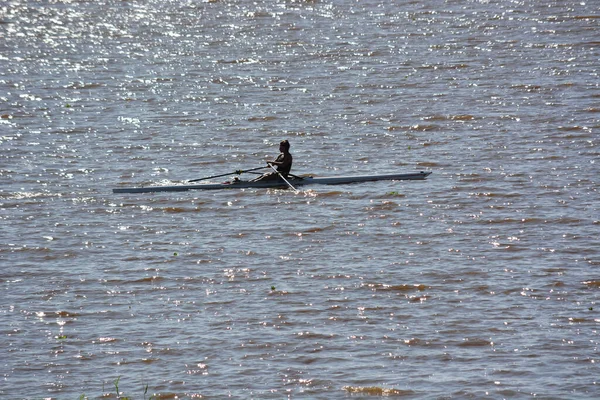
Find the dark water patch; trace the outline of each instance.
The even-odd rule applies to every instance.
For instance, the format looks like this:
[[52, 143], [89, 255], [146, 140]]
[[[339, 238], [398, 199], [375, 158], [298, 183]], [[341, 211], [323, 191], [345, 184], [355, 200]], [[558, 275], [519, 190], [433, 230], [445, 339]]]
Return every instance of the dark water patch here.
[[588, 323], [595, 324], [597, 321], [597, 319], [592, 317], [588, 318], [576, 317], [569, 317], [568, 319], [569, 323], [577, 324], [584, 323]]
[[500, 225], [504, 224], [511, 225], [527, 224], [531, 224], [535, 225], [544, 223], [546, 221], [543, 219], [524, 216], [524, 217], [519, 219], [510, 217], [505, 217], [497, 219], [489, 219], [483, 218], [475, 220], [475, 223], [480, 224], [478, 223], [493, 225]]
[[415, 125], [403, 126], [400, 128], [404, 131], [413, 132], [428, 132], [437, 131], [441, 130], [442, 126], [434, 124], [413, 124]]
[[[370, 212], [387, 212], [395, 210], [399, 208], [400, 206], [399, 204], [393, 201], [386, 200], [382, 200], [379, 204], [371, 205], [372, 206], [365, 207], [365, 211]], [[384, 217], [383, 215], [380, 217]]]
[[[415, 164], [421, 168], [422, 168], [429, 169], [427, 168], [433, 169], [439, 166], [440, 165], [438, 162], [430, 161], [419, 161]], [[427, 178], [430, 179], [431, 179], [431, 177]]]
[[[593, 20], [600, 19], [600, 15], [577, 15], [570, 17], [576, 20]], [[590, 42], [590, 44], [596, 45], [600, 44], [600, 42], [598, 42], [592, 41], [594, 42]]]
[[516, 89], [521, 89], [527, 92], [530, 92], [539, 91], [543, 89], [543, 87], [539, 85], [525, 84], [520, 84], [518, 85], [514, 85], [510, 86], [511, 88]]
[[556, 128], [558, 132], [561, 132], [560, 138], [564, 140], [581, 139], [593, 138], [594, 136], [592, 130], [589, 126], [574, 125], [570, 126], [560, 126]]
[[402, 390], [393, 388], [389, 388], [374, 386], [367, 387], [361, 386], [345, 386], [341, 389], [352, 395], [367, 396], [395, 397], [402, 397], [411, 396], [417, 394], [412, 390]]
[[278, 117], [276, 116], [263, 116], [261, 117], [249, 117], [248, 120], [250, 122], [265, 122], [274, 121], [278, 119]]
[[160, 283], [165, 281], [165, 278], [164, 278], [160, 276], [152, 276], [150, 277], [146, 277], [133, 280], [110, 280], [106, 283], [110, 283], [112, 284], [120, 282], [143, 283]]
[[420, 143], [423, 147], [436, 146], [443, 145], [447, 143], [445, 142], [431, 140], [428, 140], [421, 143]]
[[589, 280], [587, 281], [581, 282], [588, 287], [593, 288], [600, 288], [600, 280]]
[[323, 226], [321, 227], [316, 227], [308, 228], [303, 231], [303, 233], [311, 234], [325, 232], [333, 229], [333, 226]]
[[171, 213], [175, 214], [191, 212], [197, 212], [201, 210], [198, 208], [178, 207], [161, 207], [163, 208], [158, 208], [155, 210], [160, 211], [161, 211], [165, 213]]
[[79, 316], [79, 313], [67, 311], [55, 311], [54, 314], [60, 317], [66, 317], [64, 318], [71, 317], [75, 317]]
[[334, 333], [322, 333], [310, 331], [302, 331], [295, 334], [298, 339], [307, 340], [317, 339], [320, 340], [329, 340], [334, 339], [338, 337], [338, 335]]
[[552, 288], [556, 288], [558, 289], [566, 287], [568, 285], [563, 281], [553, 281], [555, 282], [551, 282], [548, 286]]
[[[320, 198], [338, 197], [344, 195], [345, 193], [346, 192], [340, 191], [336, 191], [332, 190], [324, 191], [319, 190], [317, 196]], [[319, 175], [314, 175], [315, 177]]]
[[493, 342], [489, 340], [482, 339], [476, 338], [464, 338], [461, 342], [457, 344], [459, 348], [460, 347], [484, 347], [493, 346]]
[[431, 288], [429, 286], [422, 284], [405, 284], [395, 285], [372, 283], [364, 283], [360, 286], [365, 287], [370, 289], [374, 291], [380, 291], [387, 292], [385, 291], [398, 292], [402, 292], [423, 291]]
[[447, 115], [435, 114], [437, 115], [428, 116], [423, 118], [423, 120], [428, 121], [471, 121], [476, 119], [476, 117], [472, 115], [467, 114], [455, 115]]

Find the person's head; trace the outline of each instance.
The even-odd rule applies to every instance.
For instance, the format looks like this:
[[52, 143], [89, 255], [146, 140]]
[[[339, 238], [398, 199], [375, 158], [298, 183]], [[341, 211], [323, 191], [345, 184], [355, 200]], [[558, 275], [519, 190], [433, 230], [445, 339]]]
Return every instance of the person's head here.
[[280, 151], [284, 152], [282, 151], [288, 152], [290, 148], [290, 142], [289, 144], [288, 140], [284, 140], [280, 142]]

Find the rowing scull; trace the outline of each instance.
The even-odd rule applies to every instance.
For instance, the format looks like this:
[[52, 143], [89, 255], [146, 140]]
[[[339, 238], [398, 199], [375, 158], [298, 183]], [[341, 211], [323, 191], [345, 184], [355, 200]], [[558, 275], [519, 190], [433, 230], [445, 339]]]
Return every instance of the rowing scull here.
[[[191, 185], [187, 184], [164, 186], [133, 187], [117, 188], [113, 189], [113, 193], [137, 193], [160, 192], [177, 192], [193, 190], [209, 190], [232, 189], [255, 188], [281, 188], [288, 187], [284, 181], [270, 181], [264, 182], [258, 181], [254, 182], [252, 181], [234, 180], [230, 182], [197, 184]], [[316, 185], [314, 184], [327, 185], [336, 185], [365, 182], [387, 180], [423, 180], [432, 173], [429, 171], [419, 171], [421, 172], [398, 174], [368, 175], [342, 176], [332, 177], [295, 177], [288, 179], [291, 184], [295, 186]]]

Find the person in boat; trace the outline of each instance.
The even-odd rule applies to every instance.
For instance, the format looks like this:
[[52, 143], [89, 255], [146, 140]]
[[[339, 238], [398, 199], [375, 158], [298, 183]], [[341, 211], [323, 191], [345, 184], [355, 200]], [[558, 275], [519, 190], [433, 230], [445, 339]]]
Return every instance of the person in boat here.
[[278, 174], [274, 171], [269, 173], [264, 174], [257, 178], [251, 181], [268, 181], [279, 180], [280, 178], [279, 173], [285, 178], [287, 178], [292, 166], [293, 158], [290, 152], [290, 144], [288, 140], [284, 140], [280, 142], [279, 149], [280, 153], [275, 160], [267, 161], [267, 164], [276, 167]]

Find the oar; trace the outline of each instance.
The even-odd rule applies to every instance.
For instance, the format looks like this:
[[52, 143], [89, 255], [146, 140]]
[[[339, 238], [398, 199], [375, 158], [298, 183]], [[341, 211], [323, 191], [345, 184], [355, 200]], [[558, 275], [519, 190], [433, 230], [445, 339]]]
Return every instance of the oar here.
[[283, 176], [277, 169], [272, 166], [274, 165], [269, 164], [269, 167], [279, 175], [286, 183], [290, 188], [297, 192], [299, 191], [285, 178]]
[[255, 168], [246, 170], [238, 170], [234, 172], [225, 174], [216, 175], [197, 179], [190, 180], [187, 182], [195, 182], [214, 178], [226, 176], [231, 175], [238, 174], [238, 175], [243, 173], [257, 170], [267, 168], [269, 167], [257, 167], [259, 168]]

